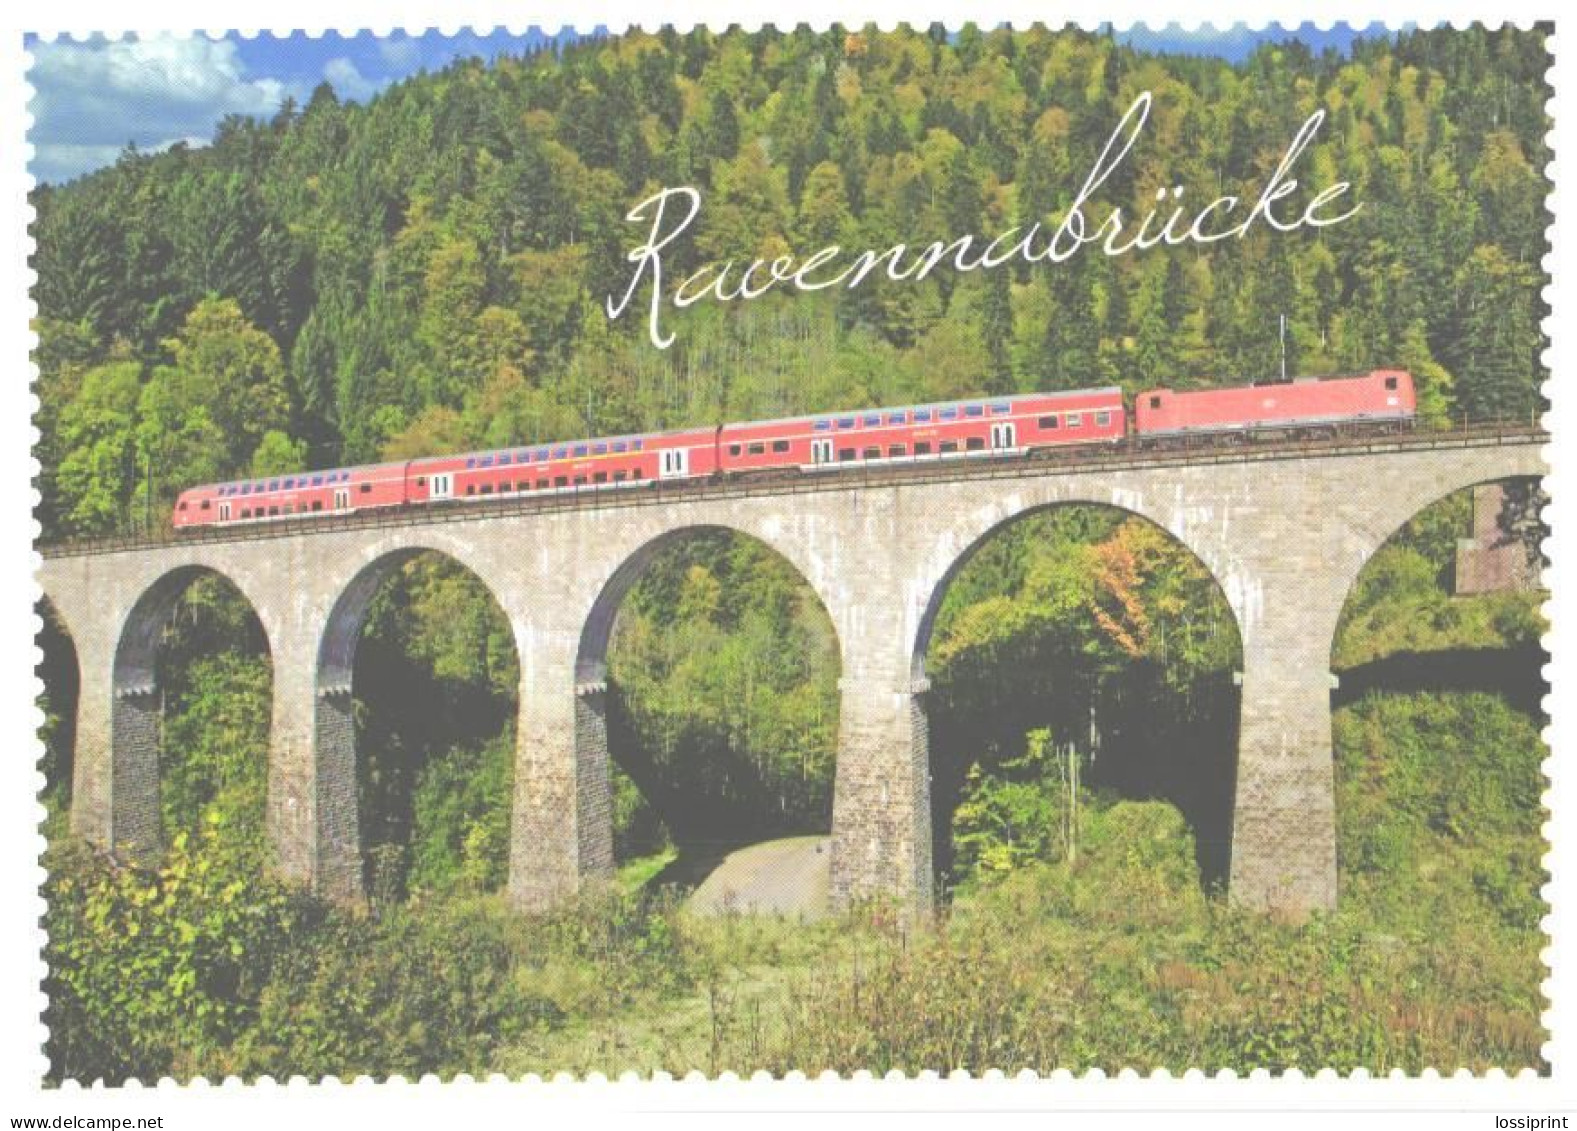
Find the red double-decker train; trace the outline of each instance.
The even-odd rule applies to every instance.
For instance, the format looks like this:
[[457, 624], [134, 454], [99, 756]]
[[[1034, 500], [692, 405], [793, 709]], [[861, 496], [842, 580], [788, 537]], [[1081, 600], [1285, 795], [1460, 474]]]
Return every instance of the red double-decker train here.
[[659, 483], [755, 476], [833, 474], [850, 469], [955, 460], [1025, 458], [1071, 449], [1102, 450], [1125, 444], [1153, 447], [1335, 434], [1340, 430], [1410, 427], [1416, 412], [1412, 381], [1406, 371], [1382, 370], [1363, 375], [1187, 392], [1158, 389], [1136, 395], [1131, 420], [1118, 388], [966, 399], [930, 405], [851, 411], [660, 433], [516, 446], [490, 451], [324, 471], [311, 471], [190, 488], [178, 497], [172, 519], [176, 530], [284, 520], [396, 507], [461, 504], [570, 492], [635, 489]]

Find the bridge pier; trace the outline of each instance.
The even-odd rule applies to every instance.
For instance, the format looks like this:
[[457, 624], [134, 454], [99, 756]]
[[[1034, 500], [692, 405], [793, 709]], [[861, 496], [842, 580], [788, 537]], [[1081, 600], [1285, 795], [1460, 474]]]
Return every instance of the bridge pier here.
[[160, 830], [157, 773], [159, 727], [158, 702], [152, 687], [138, 694], [116, 687], [113, 640], [78, 640], [79, 688], [70, 825], [74, 835], [133, 860], [156, 859], [160, 844]]
[[1335, 907], [1337, 892], [1335, 811], [1328, 651], [1319, 640], [1245, 643], [1230, 871], [1229, 895], [1233, 903], [1256, 910], [1278, 910], [1296, 914]]
[[838, 909], [869, 898], [886, 897], [920, 914], [931, 910], [933, 902], [930, 760], [923, 684], [858, 672], [840, 678], [840, 728], [834, 800], [830, 895]]
[[521, 671], [508, 888], [512, 904], [524, 911], [544, 911], [566, 902], [588, 884], [610, 879], [613, 871], [611, 783], [609, 767], [606, 674], [600, 663], [577, 673], [578, 627], [550, 627], [537, 623], [518, 629]]

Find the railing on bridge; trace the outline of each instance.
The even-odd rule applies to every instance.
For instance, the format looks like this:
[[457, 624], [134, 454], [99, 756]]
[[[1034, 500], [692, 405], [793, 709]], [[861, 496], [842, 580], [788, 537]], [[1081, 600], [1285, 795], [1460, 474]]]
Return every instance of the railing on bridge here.
[[1042, 450], [1030, 458], [1003, 458], [986, 452], [951, 460], [920, 457], [875, 468], [841, 465], [836, 472], [784, 475], [774, 478], [655, 480], [640, 488], [588, 485], [541, 496], [527, 495], [459, 500], [231, 526], [178, 533], [166, 525], [156, 530], [37, 543], [39, 551], [47, 557], [83, 556], [172, 545], [266, 540], [300, 534], [488, 519], [502, 516], [621, 506], [659, 505], [681, 499], [781, 495], [970, 478], [1020, 478], [1027, 474], [1054, 474], [1097, 466], [1111, 469], [1183, 464], [1217, 464], [1311, 456], [1330, 456], [1548, 440], [1548, 432], [1528, 423], [1463, 423], [1448, 428], [1387, 434], [1338, 434], [1329, 438], [1265, 442], [1212, 442], [1172, 448], [1144, 448], [1132, 437], [1118, 444]]

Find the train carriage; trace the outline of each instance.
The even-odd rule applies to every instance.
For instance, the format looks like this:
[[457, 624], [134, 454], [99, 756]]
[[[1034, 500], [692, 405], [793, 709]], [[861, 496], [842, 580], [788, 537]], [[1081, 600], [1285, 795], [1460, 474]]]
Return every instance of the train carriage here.
[[405, 463], [391, 463], [347, 469], [304, 472], [258, 478], [192, 488], [178, 496], [172, 520], [177, 529], [194, 526], [264, 522], [402, 505], [405, 501]]
[[714, 429], [517, 446], [506, 449], [411, 461], [408, 496], [411, 503], [477, 500], [493, 497], [644, 486], [665, 480], [709, 476], [716, 470]]
[[861, 410], [724, 426], [719, 434], [719, 461], [726, 475], [832, 471], [852, 464], [879, 465], [963, 457], [1019, 455], [1053, 447], [1122, 441], [1127, 431], [1120, 389], [1104, 389], [965, 400], [931, 405]]

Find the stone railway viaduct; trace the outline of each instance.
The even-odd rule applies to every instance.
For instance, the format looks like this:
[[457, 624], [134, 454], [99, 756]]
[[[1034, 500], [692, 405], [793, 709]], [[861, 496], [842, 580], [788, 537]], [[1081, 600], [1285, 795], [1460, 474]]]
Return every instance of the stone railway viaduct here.
[[1230, 870], [1230, 896], [1247, 907], [1295, 910], [1334, 905], [1337, 881], [1328, 663], [1339, 613], [1361, 567], [1388, 537], [1426, 505], [1473, 484], [1543, 475], [1542, 432], [1449, 435], [1167, 456], [1110, 455], [1096, 461], [917, 468], [875, 479], [840, 474], [789, 483], [712, 485], [468, 506], [372, 522], [360, 517], [122, 547], [46, 546], [39, 581], [75, 646], [80, 676], [71, 822], [73, 831], [102, 846], [144, 857], [159, 850], [159, 709], [154, 662], [162, 629], [183, 588], [202, 570], [222, 574], [249, 600], [266, 634], [274, 668], [267, 821], [278, 873], [336, 899], [358, 899], [362, 875], [350, 693], [354, 654], [371, 598], [391, 571], [416, 553], [436, 550], [469, 568], [489, 589], [512, 626], [520, 662], [518, 746], [513, 803], [509, 892], [520, 908], [544, 909], [612, 870], [605, 655], [619, 602], [663, 544], [705, 527], [750, 534], [794, 564], [819, 597], [837, 631], [843, 668], [831, 855], [836, 902], [884, 893], [925, 909], [933, 888], [925, 655], [937, 612], [952, 576], [993, 531], [1039, 509], [1072, 502], [1112, 505], [1154, 521], [1200, 558], [1217, 580], [1238, 622], [1244, 659]]

